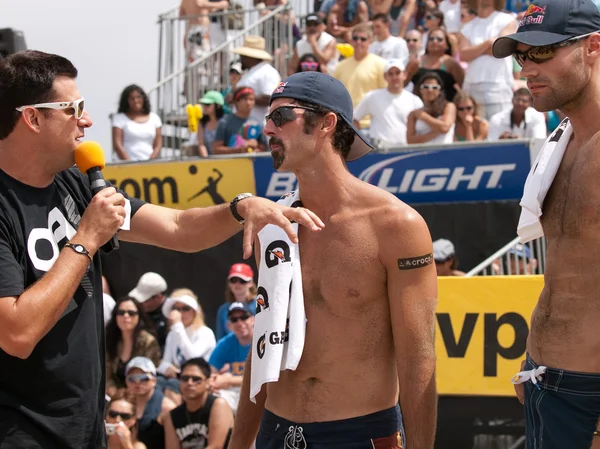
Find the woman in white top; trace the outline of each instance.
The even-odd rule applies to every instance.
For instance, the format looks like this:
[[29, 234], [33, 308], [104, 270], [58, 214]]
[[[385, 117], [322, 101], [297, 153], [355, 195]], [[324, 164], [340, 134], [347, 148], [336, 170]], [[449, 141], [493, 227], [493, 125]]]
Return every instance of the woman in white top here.
[[124, 89], [121, 95], [118, 112], [112, 119], [112, 126], [113, 148], [120, 160], [142, 161], [159, 157], [162, 145], [161, 120], [151, 109], [149, 100], [142, 88], [136, 85], [130, 85]]
[[182, 364], [187, 360], [198, 357], [208, 360], [216, 345], [216, 341], [213, 331], [205, 325], [203, 312], [198, 302], [197, 297], [190, 289], [175, 289], [164, 303], [162, 309], [164, 316], [168, 318], [170, 329], [167, 336], [162, 360], [158, 367], [157, 372], [170, 379], [176, 379]]
[[412, 111], [408, 117], [407, 130], [407, 142], [410, 144], [429, 143], [434, 144], [441, 144], [452, 143], [454, 138], [454, 131], [456, 119], [456, 106], [452, 103], [447, 101], [444, 91], [443, 83], [441, 78], [436, 72], [427, 72], [420, 78], [415, 87], [414, 93], [420, 97], [424, 104], [423, 108]]

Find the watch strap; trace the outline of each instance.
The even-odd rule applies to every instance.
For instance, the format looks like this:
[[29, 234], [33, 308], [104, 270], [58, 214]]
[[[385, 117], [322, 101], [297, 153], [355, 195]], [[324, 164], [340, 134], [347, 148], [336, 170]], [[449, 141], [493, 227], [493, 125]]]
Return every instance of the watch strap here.
[[239, 194], [231, 201], [230, 206], [231, 213], [238, 222], [243, 225], [245, 223], [245, 219], [238, 213], [237, 209], [237, 205], [241, 200], [252, 197], [253, 195], [249, 193], [241, 193], [243, 194]]

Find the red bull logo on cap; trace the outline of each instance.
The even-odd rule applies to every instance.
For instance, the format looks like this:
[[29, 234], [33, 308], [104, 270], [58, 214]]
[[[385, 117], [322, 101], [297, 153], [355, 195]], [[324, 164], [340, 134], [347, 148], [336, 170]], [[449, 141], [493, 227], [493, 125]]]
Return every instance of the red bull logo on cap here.
[[273, 94], [275, 94], [282, 93], [284, 89], [287, 84], [287, 82], [280, 82], [273, 92]]
[[542, 24], [546, 10], [546, 6], [539, 6], [531, 4], [525, 12], [523, 17], [519, 23], [519, 27], [520, 27], [532, 24]]

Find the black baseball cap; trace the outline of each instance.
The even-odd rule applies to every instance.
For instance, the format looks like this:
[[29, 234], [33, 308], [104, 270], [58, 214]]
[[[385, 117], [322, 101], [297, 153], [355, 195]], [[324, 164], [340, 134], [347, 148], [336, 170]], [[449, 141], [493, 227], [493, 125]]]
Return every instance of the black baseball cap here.
[[372, 151], [373, 147], [353, 124], [353, 104], [349, 92], [340, 81], [328, 75], [318, 72], [309, 71], [293, 74], [280, 83], [271, 95], [270, 104], [277, 98], [288, 98], [312, 104], [321, 106], [334, 112], [352, 128], [356, 134], [353, 144], [346, 160], [353, 161]]
[[310, 14], [306, 16], [305, 21], [307, 24], [310, 23], [322, 24], [323, 22], [322, 18], [319, 15], [315, 14]]
[[516, 33], [499, 38], [493, 43], [492, 52], [495, 58], [503, 58], [514, 54], [518, 43], [533, 46], [544, 46], [557, 44], [566, 40], [600, 31], [600, 12], [591, 0], [535, 0], [529, 6], [520, 22]]

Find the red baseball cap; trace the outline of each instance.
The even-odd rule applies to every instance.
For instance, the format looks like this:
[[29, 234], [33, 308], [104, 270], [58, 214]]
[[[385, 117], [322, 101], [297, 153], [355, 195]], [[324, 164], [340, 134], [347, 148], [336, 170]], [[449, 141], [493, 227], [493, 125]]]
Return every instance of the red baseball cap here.
[[245, 281], [249, 281], [253, 280], [254, 274], [252, 268], [248, 265], [244, 263], [238, 263], [233, 265], [232, 265], [229, 272], [228, 279], [235, 277], [239, 277]]

